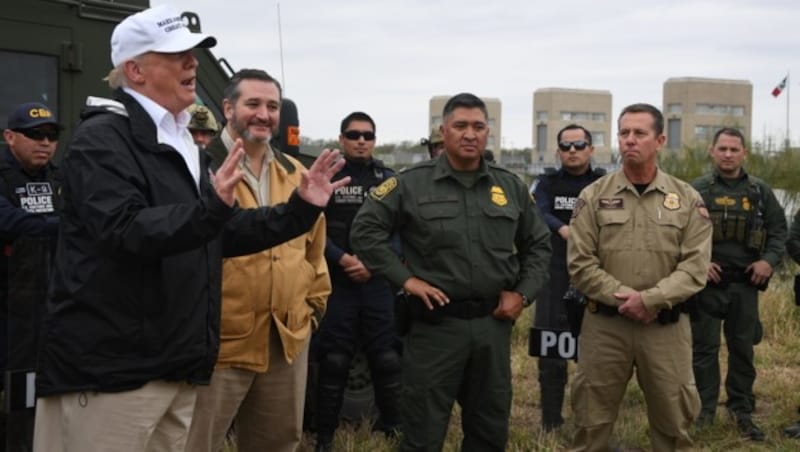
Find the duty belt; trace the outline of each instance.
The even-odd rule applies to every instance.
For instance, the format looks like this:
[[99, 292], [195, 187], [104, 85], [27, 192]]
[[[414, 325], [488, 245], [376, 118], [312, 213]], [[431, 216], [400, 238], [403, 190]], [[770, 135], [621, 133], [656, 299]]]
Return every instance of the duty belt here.
[[[660, 324], [669, 324], [679, 322], [680, 314], [689, 312], [690, 305], [691, 301], [687, 301], [676, 306], [670, 309], [661, 309], [657, 315], [657, 322]], [[587, 303], [586, 308], [590, 313], [599, 314], [612, 317], [621, 315], [618, 310], [618, 307], [610, 306], [594, 300], [589, 300]]]
[[434, 303], [434, 310], [428, 309], [420, 298], [413, 296], [408, 297], [412, 304], [412, 313], [414, 320], [419, 320], [428, 323], [436, 324], [441, 322], [443, 317], [452, 317], [467, 320], [488, 316], [497, 308], [498, 300], [490, 300], [479, 298], [462, 299], [452, 300], [443, 306], [439, 306]]

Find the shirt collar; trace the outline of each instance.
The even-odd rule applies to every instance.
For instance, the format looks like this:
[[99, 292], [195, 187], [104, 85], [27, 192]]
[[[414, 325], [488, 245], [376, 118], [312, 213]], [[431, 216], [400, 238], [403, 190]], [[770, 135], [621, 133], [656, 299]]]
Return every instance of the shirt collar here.
[[176, 116], [173, 115], [163, 107], [150, 98], [128, 87], [123, 87], [123, 90], [134, 98], [142, 107], [158, 127], [165, 128], [166, 124], [174, 123], [176, 132], [186, 129], [192, 116], [186, 111], [182, 111]]

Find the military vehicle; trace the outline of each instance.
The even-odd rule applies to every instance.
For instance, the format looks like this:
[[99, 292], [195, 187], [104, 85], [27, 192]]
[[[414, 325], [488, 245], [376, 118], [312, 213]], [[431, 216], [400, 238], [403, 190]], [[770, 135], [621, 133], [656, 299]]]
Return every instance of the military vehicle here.
[[[6, 127], [8, 114], [15, 105], [36, 100], [55, 110], [59, 121], [64, 128], [55, 157], [56, 163], [62, 158], [88, 96], [110, 97], [111, 91], [103, 80], [111, 68], [110, 53], [110, 37], [115, 25], [127, 16], [151, 6], [149, 0], [4, 0], [0, 13], [0, 130]], [[34, 382], [38, 325], [44, 303], [47, 274], [42, 269], [49, 267], [49, 262], [43, 262], [40, 268], [10, 273], [10, 294], [8, 302], [8, 322], [10, 330], [10, 347], [8, 371], [2, 376], [5, 386], [0, 414], [5, 420], [0, 423], [0, 431], [7, 430], [5, 450], [0, 443], [0, 451], [31, 451], [35, 397]], [[197, 74], [197, 92], [201, 102], [212, 111], [220, 123], [223, 119], [221, 103], [224, 88], [234, 71], [224, 59], [217, 59], [209, 49], [197, 49], [195, 55], [199, 62]], [[284, 98], [277, 146], [309, 165], [315, 156], [300, 153], [297, 107], [291, 100]], [[183, 16], [192, 31], [201, 31], [200, 17], [191, 12], [184, 12]], [[365, 377], [363, 367], [356, 396], [347, 398], [358, 401], [363, 398]], [[215, 30], [214, 35], [219, 39], [225, 39]], [[35, 243], [27, 246], [43, 246]]]

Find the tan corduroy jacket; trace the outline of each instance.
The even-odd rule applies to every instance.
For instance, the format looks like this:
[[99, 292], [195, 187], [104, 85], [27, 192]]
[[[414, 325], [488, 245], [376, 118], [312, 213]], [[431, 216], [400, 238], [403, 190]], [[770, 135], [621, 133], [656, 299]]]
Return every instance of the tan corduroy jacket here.
[[[322, 214], [310, 231], [288, 242], [252, 255], [224, 259], [222, 277], [222, 309], [220, 350], [216, 368], [234, 367], [264, 373], [268, 370], [270, 330], [274, 325], [282, 342], [285, 360], [290, 363], [303, 350], [312, 330], [324, 311], [331, 288], [327, 265], [324, 256], [326, 223]], [[300, 181], [301, 163], [289, 156], [276, 153], [277, 158], [272, 158], [268, 165], [270, 206], [286, 202]], [[244, 179], [236, 187], [236, 199], [242, 208], [258, 207], [257, 199]]]

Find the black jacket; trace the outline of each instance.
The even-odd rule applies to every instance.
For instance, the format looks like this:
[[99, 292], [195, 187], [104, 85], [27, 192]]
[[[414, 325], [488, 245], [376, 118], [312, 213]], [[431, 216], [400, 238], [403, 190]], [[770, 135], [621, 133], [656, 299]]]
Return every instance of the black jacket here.
[[295, 194], [287, 205], [248, 210], [227, 207], [217, 196], [208, 178], [207, 159], [201, 159], [199, 191], [181, 156], [170, 146], [156, 142], [156, 126], [146, 112], [130, 95], [118, 90], [115, 96], [122, 105], [85, 109], [63, 163], [63, 208], [58, 245], [37, 370], [37, 396], [89, 390], [112, 392], [137, 388], [152, 380], [185, 381], [204, 384], [209, 380], [219, 348], [221, 257], [247, 254], [276, 245], [309, 229], [322, 210], [303, 201]]

